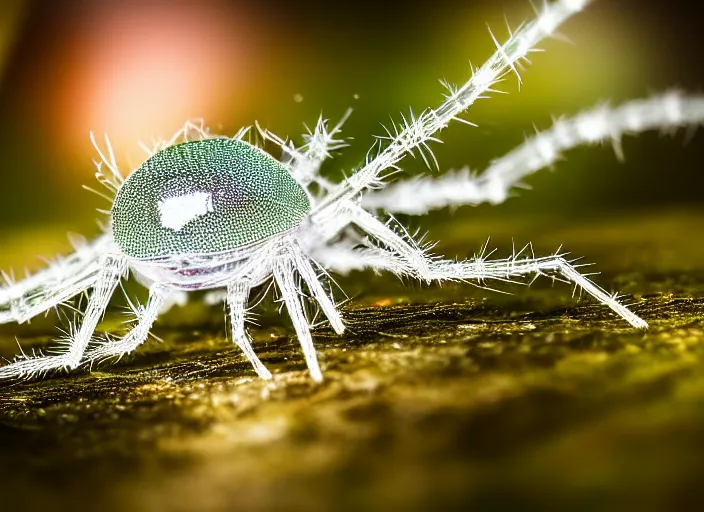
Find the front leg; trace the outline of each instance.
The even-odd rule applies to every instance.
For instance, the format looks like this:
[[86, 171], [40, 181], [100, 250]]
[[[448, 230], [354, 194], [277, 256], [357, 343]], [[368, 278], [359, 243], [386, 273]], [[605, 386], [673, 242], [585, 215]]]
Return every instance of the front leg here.
[[6, 277], [7, 284], [0, 288], [0, 323], [16, 322], [22, 323], [68, 300], [93, 286], [98, 278], [101, 267], [101, 256], [110, 249], [111, 239], [108, 235], [101, 235], [91, 243], [83, 246], [76, 246], [73, 254], [53, 262], [46, 268], [21, 280], [15, 281]]
[[[338, 210], [342, 215], [346, 210], [349, 220], [382, 244], [385, 248], [376, 247], [361, 249], [347, 248], [338, 244], [332, 244], [332, 248], [318, 247], [313, 251], [316, 256], [325, 260], [326, 264], [335, 269], [337, 258], [342, 270], [353, 268], [352, 263], [355, 257], [361, 266], [390, 271], [398, 275], [406, 275], [429, 282], [433, 281], [464, 280], [481, 282], [485, 280], [502, 280], [506, 281], [528, 275], [541, 275], [551, 273], [571, 282], [608, 307], [634, 327], [641, 329], [647, 328], [647, 323], [619, 302], [614, 295], [609, 294], [582, 274], [569, 262], [559, 255], [538, 258], [532, 257], [523, 258], [516, 255], [511, 258], [492, 260], [479, 256], [469, 260], [457, 262], [436, 257], [414, 244], [410, 236], [400, 236], [388, 226], [354, 204], [348, 203], [344, 209]], [[333, 251], [347, 254], [346, 258], [339, 254], [335, 257]]]
[[227, 288], [227, 301], [230, 312], [230, 317], [233, 340], [236, 344], [243, 352], [256, 371], [257, 375], [264, 379], [271, 379], [272, 375], [259, 359], [253, 349], [251, 343], [251, 338], [245, 327], [245, 319], [247, 308], [247, 304], [251, 290], [250, 285], [245, 281], [237, 281], [229, 284]]
[[293, 259], [288, 254], [284, 253], [277, 260], [274, 265], [274, 278], [292, 321], [312, 379], [317, 382], [321, 382], [323, 378], [310, 331], [310, 324], [304, 310], [301, 295], [302, 291], [295, 281], [295, 265]]
[[126, 271], [127, 265], [125, 258], [121, 256], [107, 255], [101, 259], [100, 270], [84, 315], [83, 321], [76, 331], [70, 330], [67, 347], [57, 355], [45, 356], [18, 356], [12, 363], [0, 368], [0, 379], [27, 378], [57, 369], [75, 369], [79, 364], [97, 326], [104, 314], [113, 293]]

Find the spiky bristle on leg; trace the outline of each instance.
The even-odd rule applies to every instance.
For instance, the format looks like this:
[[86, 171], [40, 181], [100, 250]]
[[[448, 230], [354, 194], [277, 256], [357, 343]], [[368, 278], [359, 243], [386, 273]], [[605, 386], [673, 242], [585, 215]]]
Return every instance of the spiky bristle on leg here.
[[245, 319], [248, 301], [251, 289], [250, 285], [246, 282], [238, 281], [229, 284], [227, 288], [227, 302], [230, 312], [230, 317], [233, 340], [236, 344], [243, 352], [256, 371], [257, 375], [264, 379], [271, 379], [272, 375], [257, 356], [252, 347], [251, 343], [251, 339], [245, 328]]
[[295, 282], [294, 277], [295, 267], [291, 257], [285, 254], [276, 261], [274, 268], [274, 277], [283, 301], [286, 307], [295, 329], [300, 344], [312, 379], [317, 382], [321, 382], [323, 378], [310, 331], [309, 322], [306, 316], [298, 287]]
[[517, 186], [523, 178], [543, 168], [551, 166], [561, 158], [564, 152], [577, 146], [611, 140], [618, 154], [621, 136], [634, 135], [649, 130], [668, 130], [704, 124], [704, 96], [691, 96], [672, 91], [647, 99], [630, 101], [616, 108], [603, 105], [582, 112], [574, 117], [557, 120], [550, 129], [538, 133], [504, 156], [497, 159], [482, 173], [472, 173], [467, 169], [457, 172], [451, 172], [436, 178], [421, 177], [394, 183], [382, 190], [371, 190], [363, 197], [362, 204], [366, 209], [383, 209], [390, 213], [402, 213], [421, 215], [433, 210], [457, 205], [474, 205], [486, 202], [497, 204], [503, 202], [509, 195], [511, 188]]

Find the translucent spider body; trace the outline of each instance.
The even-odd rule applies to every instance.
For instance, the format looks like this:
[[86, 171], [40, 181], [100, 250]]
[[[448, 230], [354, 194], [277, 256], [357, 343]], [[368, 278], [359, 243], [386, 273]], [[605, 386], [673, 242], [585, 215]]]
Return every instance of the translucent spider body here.
[[[322, 377], [302, 296], [306, 290], [338, 334], [345, 328], [327, 283], [327, 272], [345, 273], [359, 269], [382, 270], [428, 282], [511, 280], [533, 275], [547, 275], [574, 283], [636, 328], [647, 328], [647, 323], [587, 278], [559, 254], [542, 257], [517, 253], [506, 259], [490, 259], [483, 254], [460, 262], [432, 255], [389, 216], [395, 212], [419, 214], [444, 206], [504, 201], [510, 189], [526, 175], [556, 162], [562, 152], [578, 145], [609, 139], [616, 141], [624, 134], [698, 124], [704, 120], [704, 98], [670, 93], [612, 108], [602, 106], [556, 123], [495, 162], [483, 174], [460, 173], [387, 183], [403, 157], [416, 151], [428, 162], [436, 162], [428, 146], [440, 131], [513, 70], [542, 39], [551, 35], [562, 22], [583, 8], [589, 0], [559, 0], [544, 4], [532, 22], [523, 25], [460, 87], [450, 87], [442, 105], [413, 116], [388, 130], [388, 135], [369, 152], [365, 164], [340, 183], [332, 183], [319, 175], [322, 162], [346, 143], [336, 138], [342, 122], [329, 131], [322, 118], [300, 148], [262, 129], [264, 138], [281, 146], [284, 156], [281, 163], [260, 149], [242, 140], [246, 130], [229, 139], [189, 123], [171, 139], [148, 150], [149, 158], [125, 180], [121, 176], [109, 143], [107, 155], [99, 149], [98, 179], [115, 193], [108, 230], [90, 244], [77, 247], [75, 253], [27, 279], [0, 287], [0, 322], [23, 322], [90, 289], [92, 293], [80, 324], [71, 326], [66, 342], [55, 354], [22, 355], [0, 369], [0, 378], [21, 378], [123, 356], [143, 343], [159, 313], [183, 298], [184, 292], [196, 289], [225, 289], [233, 339], [263, 379], [272, 377], [253, 349], [244, 323], [251, 289], [272, 278], [293, 324], [312, 378], [318, 382]], [[94, 339], [93, 334], [118, 284], [130, 271], [150, 290], [147, 304], [133, 308], [137, 321], [122, 339]]]

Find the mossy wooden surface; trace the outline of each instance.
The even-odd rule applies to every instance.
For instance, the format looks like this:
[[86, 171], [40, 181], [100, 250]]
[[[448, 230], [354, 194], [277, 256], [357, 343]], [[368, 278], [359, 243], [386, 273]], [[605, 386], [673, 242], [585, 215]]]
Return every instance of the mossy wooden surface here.
[[[153, 332], [165, 342], [151, 342], [120, 364], [26, 383], [4, 384], [0, 389], [0, 482], [2, 509], [70, 510], [407, 510], [451, 508], [470, 505], [486, 509], [673, 510], [697, 497], [704, 472], [704, 298], [704, 215], [695, 212], [565, 221], [555, 226], [537, 219], [477, 225], [469, 220], [438, 221], [433, 234], [445, 254], [469, 256], [487, 234], [494, 234], [492, 245], [510, 251], [512, 234], [535, 242], [542, 255], [564, 242], [565, 247], [598, 263], [600, 285], [626, 293], [627, 302], [652, 325], [647, 333], [635, 331], [589, 299], [573, 299], [571, 286], [543, 279], [531, 287], [500, 287], [513, 295], [502, 295], [458, 284], [427, 288], [369, 274], [356, 274], [338, 281], [353, 299], [343, 309], [350, 333], [340, 338], [323, 326], [314, 331], [326, 380], [315, 386], [307, 377], [302, 357], [285, 318], [277, 317], [275, 304], [265, 306], [254, 334], [256, 351], [276, 376], [272, 382], [259, 381], [238, 350], [227, 343], [223, 310], [191, 304], [165, 315]], [[26, 326], [2, 326], [0, 350], [7, 358], [16, 351], [15, 335], [26, 350], [46, 345], [55, 334], [52, 317]], [[103, 325], [117, 333], [122, 316], [114, 310]]]

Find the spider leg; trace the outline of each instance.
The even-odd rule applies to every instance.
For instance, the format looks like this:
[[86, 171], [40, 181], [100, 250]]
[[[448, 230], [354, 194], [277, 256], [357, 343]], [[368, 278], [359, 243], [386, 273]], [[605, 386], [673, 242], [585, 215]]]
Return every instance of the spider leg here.
[[[293, 277], [297, 272], [328, 319], [334, 331], [340, 335], [345, 329], [340, 315], [332, 299], [321, 283], [320, 279], [310, 260], [297, 244], [291, 242], [279, 255], [273, 265], [274, 277], [293, 323], [312, 377], [316, 381], [322, 380], [322, 374], [318, 362], [310, 331], [309, 322], [305, 314], [300, 295], [300, 289]], [[229, 305], [233, 339], [251, 363], [259, 376], [269, 380], [272, 376], [253, 351], [250, 337], [245, 328], [245, 315], [251, 287], [248, 282], [240, 280], [230, 283], [227, 288], [227, 301]]]
[[523, 178], [560, 160], [564, 151], [583, 145], [612, 140], [616, 151], [620, 157], [620, 140], [623, 135], [634, 134], [653, 129], [670, 130], [704, 123], [704, 96], [687, 97], [677, 92], [668, 92], [648, 99], [630, 101], [616, 108], [601, 105], [570, 118], [556, 120], [552, 127], [533, 136], [504, 156], [497, 159], [481, 174], [473, 175], [466, 169], [436, 178], [424, 177], [396, 182], [381, 190], [368, 192], [361, 202], [366, 209], [382, 209], [391, 213], [424, 214], [429, 211], [455, 205], [474, 205], [484, 202], [498, 204], [507, 199], [512, 188], [518, 185]]
[[[490, 260], [482, 256], [458, 262], [431, 257], [422, 249], [414, 246], [372, 215], [356, 207], [359, 211], [352, 211], [353, 222], [388, 248], [388, 250], [373, 249], [369, 254], [383, 261], [382, 265], [398, 275], [407, 275], [427, 281], [468, 280], [482, 281], [489, 279], [509, 281], [513, 278], [532, 274], [537, 275], [554, 273], [571, 282], [608, 307], [634, 327], [643, 329], [647, 327], [647, 323], [623, 305], [612, 295], [605, 291], [579, 272], [570, 262], [560, 255], [521, 258], [516, 255], [508, 259]], [[348, 205], [348, 209], [352, 210], [356, 205]]]
[[297, 247], [291, 250], [295, 267], [323, 312], [328, 319], [334, 331], [338, 334], [342, 334], [345, 329], [341, 316], [330, 295], [322, 286], [320, 279], [309, 258]]
[[271, 379], [272, 375], [256, 355], [251, 345], [251, 339], [245, 328], [245, 318], [248, 300], [251, 289], [248, 283], [239, 281], [230, 283], [227, 288], [227, 300], [230, 310], [231, 327], [233, 339], [236, 344], [243, 352], [252, 365], [259, 376], [264, 379]]
[[350, 213], [352, 222], [400, 256], [400, 261], [406, 262], [406, 265], [410, 265], [413, 270], [420, 275], [426, 275], [430, 272], [428, 265], [430, 260], [424, 252], [406, 232], [405, 236], [401, 236], [391, 229], [389, 225], [382, 222], [373, 215], [360, 207], [351, 203], [347, 205], [347, 209]]
[[125, 355], [133, 351], [147, 340], [149, 332], [153, 324], [173, 290], [159, 283], [155, 283], [150, 287], [148, 300], [146, 306], [139, 306], [136, 311], [138, 319], [137, 324], [123, 337], [117, 340], [103, 340], [97, 346], [86, 353], [83, 362], [93, 363], [112, 358], [120, 359]]
[[65, 258], [51, 264], [46, 268], [22, 280], [13, 282], [10, 278], [6, 278], [7, 284], [0, 288], [0, 323], [16, 322], [20, 323], [25, 322], [37, 315], [59, 305], [92, 286], [98, 277], [100, 269], [100, 257], [107, 251], [110, 240], [108, 236], [103, 235], [90, 244], [76, 248], [76, 252]]
[[549, 272], [557, 274], [589, 294], [602, 304], [607, 306], [632, 326], [639, 329], [646, 329], [649, 325], [616, 299], [615, 295], [610, 294], [578, 271], [576, 267], [559, 254], [545, 257], [515, 258], [509, 258], [501, 260], [486, 260], [480, 257], [474, 259], [457, 262], [445, 260], [435, 261], [430, 264], [430, 278], [437, 281], [452, 280], [479, 280], [490, 279], [509, 280], [514, 277], [529, 275], [544, 275]]
[[399, 274], [399, 265], [406, 268], [392, 252], [383, 250], [376, 247], [358, 247], [350, 244], [340, 243], [335, 243], [330, 245], [316, 247], [311, 254], [323, 267], [330, 271], [345, 275], [351, 272], [369, 269], [376, 271], [387, 271]]
[[300, 344], [312, 379], [319, 383], [323, 379], [309, 327], [309, 322], [304, 311], [299, 288], [294, 279], [295, 262], [291, 254], [283, 253], [274, 264], [273, 271], [275, 280], [294, 326]]
[[562, 23], [585, 7], [591, 0], [556, 0], [543, 3], [533, 20], [511, 33], [504, 45], [497, 45], [497, 50], [483, 65], [475, 70], [469, 80], [459, 87], [449, 87], [443, 103], [436, 108], [428, 108], [419, 115], [413, 115], [398, 125], [390, 128], [387, 144], [379, 151], [371, 151], [364, 166], [336, 187], [314, 208], [313, 215], [324, 214], [323, 210], [333, 208], [338, 201], [351, 199], [367, 188], [382, 187], [384, 174], [389, 168], [393, 169], [408, 154], [418, 150], [425, 161], [435, 160], [427, 143], [438, 140], [434, 136], [470, 107], [475, 101], [494, 91], [492, 87], [510, 71], [517, 72], [517, 65], [526, 58], [541, 40], [553, 34]]
[[60, 368], [73, 369], [78, 366], [97, 326], [105, 311], [112, 295], [127, 268], [126, 260], [122, 257], [108, 254], [102, 257], [100, 261], [100, 270], [93, 286], [93, 291], [84, 314], [82, 324], [75, 330], [71, 329], [66, 347], [55, 355], [19, 356], [12, 362], [4, 367], [0, 367], [0, 378], [26, 378]]

